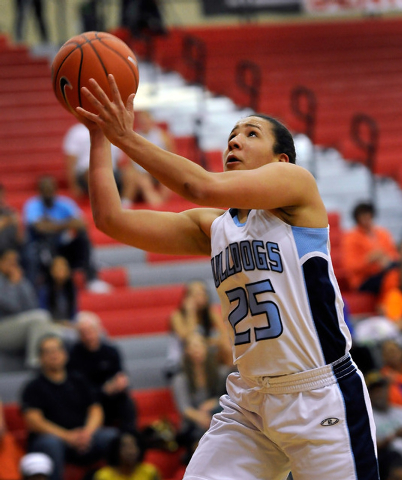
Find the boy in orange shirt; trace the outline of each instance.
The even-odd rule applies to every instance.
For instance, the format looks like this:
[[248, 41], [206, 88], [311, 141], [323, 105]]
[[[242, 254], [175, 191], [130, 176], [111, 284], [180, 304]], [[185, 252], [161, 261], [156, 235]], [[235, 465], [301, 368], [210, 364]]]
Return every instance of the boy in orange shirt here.
[[360, 203], [354, 208], [353, 215], [356, 223], [356, 227], [345, 234], [343, 241], [343, 260], [350, 287], [355, 290], [369, 292], [377, 295], [381, 292], [383, 280], [386, 273], [395, 268], [397, 268], [400, 257], [397, 249], [390, 233], [384, 228], [376, 226], [374, 222], [375, 211], [374, 206], [370, 203]]

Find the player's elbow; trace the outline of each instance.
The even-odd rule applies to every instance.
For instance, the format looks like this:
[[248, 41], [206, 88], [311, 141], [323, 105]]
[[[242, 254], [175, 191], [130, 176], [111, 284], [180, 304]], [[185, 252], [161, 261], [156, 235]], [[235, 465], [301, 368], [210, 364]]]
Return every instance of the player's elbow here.
[[186, 199], [198, 205], [207, 206], [214, 206], [216, 199], [216, 197], [214, 193], [213, 182], [207, 180], [205, 181], [200, 181], [188, 182], [184, 184], [184, 195]]
[[93, 218], [96, 228], [101, 231], [107, 235], [109, 235], [112, 230], [113, 232], [113, 226], [114, 222], [113, 219], [113, 215], [111, 215], [105, 212], [97, 211], [93, 211]]

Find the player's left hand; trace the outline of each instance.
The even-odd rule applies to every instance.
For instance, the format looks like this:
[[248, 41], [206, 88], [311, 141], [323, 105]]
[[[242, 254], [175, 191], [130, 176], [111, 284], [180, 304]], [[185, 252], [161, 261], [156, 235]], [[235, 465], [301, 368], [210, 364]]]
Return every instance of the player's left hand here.
[[133, 131], [134, 117], [134, 109], [133, 102], [135, 94], [130, 95], [125, 106], [123, 102], [113, 75], [109, 74], [108, 79], [112, 95], [112, 101], [94, 79], [90, 79], [91, 91], [85, 87], [82, 87], [82, 91], [88, 100], [99, 113], [97, 115], [87, 111], [80, 107], [76, 109], [78, 114], [95, 123], [100, 127], [110, 142], [118, 146], [126, 135]]

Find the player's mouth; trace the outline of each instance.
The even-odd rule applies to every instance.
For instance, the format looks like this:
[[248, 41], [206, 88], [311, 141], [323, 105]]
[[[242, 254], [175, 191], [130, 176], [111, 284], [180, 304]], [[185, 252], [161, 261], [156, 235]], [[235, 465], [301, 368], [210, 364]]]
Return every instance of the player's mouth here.
[[227, 166], [236, 164], [240, 163], [240, 160], [234, 156], [235, 155], [231, 152], [227, 155], [226, 160], [226, 164]]

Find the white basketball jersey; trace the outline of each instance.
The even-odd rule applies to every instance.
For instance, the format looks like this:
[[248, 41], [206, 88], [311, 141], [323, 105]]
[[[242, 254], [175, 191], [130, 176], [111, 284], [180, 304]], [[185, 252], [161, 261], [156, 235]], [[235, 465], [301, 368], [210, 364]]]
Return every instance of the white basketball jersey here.
[[329, 228], [310, 228], [292, 227], [265, 210], [251, 210], [245, 224], [239, 224], [236, 209], [231, 209], [215, 220], [211, 228], [212, 257], [211, 262], [215, 283], [221, 301], [223, 317], [229, 320], [227, 325], [233, 342], [234, 361], [242, 375], [251, 376], [265, 375], [270, 376], [284, 375], [312, 369], [331, 363], [345, 355], [350, 350], [351, 340], [349, 330], [343, 318], [343, 303], [332, 265], [329, 252]]

